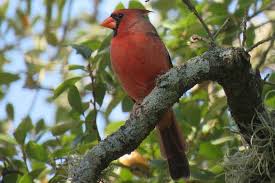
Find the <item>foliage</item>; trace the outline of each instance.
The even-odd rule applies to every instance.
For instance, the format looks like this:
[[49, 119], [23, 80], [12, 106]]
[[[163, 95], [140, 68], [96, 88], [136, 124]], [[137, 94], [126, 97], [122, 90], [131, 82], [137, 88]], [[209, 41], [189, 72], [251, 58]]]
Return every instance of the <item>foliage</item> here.
[[[69, 156], [81, 155], [97, 144], [100, 139], [98, 131], [105, 127], [104, 134], [110, 134], [124, 123], [113, 118], [113, 114], [122, 115], [118, 110], [125, 112], [131, 111], [133, 103], [123, 91], [113, 73], [110, 65], [109, 46], [111, 35], [98, 25], [97, 18], [102, 18], [99, 12], [104, 12], [105, 1], [94, 0], [94, 14], [85, 14], [78, 10], [76, 15], [72, 10], [77, 1], [67, 0], [43, 0], [40, 4], [35, 1], [3, 0], [0, 4], [0, 96], [1, 106], [6, 114], [0, 121], [0, 170], [3, 182], [30, 182], [37, 181], [54, 183], [65, 181], [68, 166], [72, 166]], [[181, 98], [174, 108], [178, 122], [189, 144], [188, 156], [191, 166], [191, 182], [225, 182], [225, 175], [222, 163], [225, 154], [242, 145], [239, 136], [230, 131], [237, 129], [228, 111], [225, 96], [220, 86], [211, 82], [204, 82], [194, 88]], [[197, 19], [180, 0], [162, 1], [158, 0], [147, 2], [141, 1], [130, 1], [128, 7], [133, 8], [145, 8], [153, 10], [152, 17], [159, 33], [169, 50], [174, 65], [182, 64], [187, 60], [202, 53], [207, 50], [207, 43], [200, 41], [194, 43], [190, 42], [190, 37], [194, 34], [207, 37], [206, 33]], [[161, 157], [156, 133], [152, 132], [137, 149], [138, 155], [133, 160], [116, 160], [103, 174], [102, 179], [108, 182], [172, 182], [168, 174], [166, 162]], [[238, 1], [230, 0], [212, 1], [192, 1], [197, 9], [213, 32], [217, 31], [229, 16], [230, 21], [221, 32], [216, 41], [223, 46], [239, 46], [240, 38], [240, 26], [244, 12], [248, 9], [248, 17], [252, 16], [254, 12], [265, 8], [272, 0], [256, 0]], [[22, 109], [15, 108], [16, 103], [7, 99], [11, 90], [16, 90], [16, 85], [34, 93], [45, 92], [46, 96], [42, 100], [50, 104], [54, 110], [53, 124], [43, 118], [37, 120], [32, 112], [36, 108], [44, 109], [48, 107], [34, 105], [36, 97], [31, 101], [31, 106], [21, 121], [18, 116]], [[268, 11], [248, 21], [249, 25], [247, 32], [247, 47], [251, 46], [255, 41], [271, 34], [275, 27], [271, 23], [265, 24], [264, 31], [260, 30], [256, 21], [268, 21], [274, 19], [274, 11]], [[265, 85], [263, 94], [267, 106], [272, 110], [275, 106], [275, 93], [272, 85]], [[262, 74], [270, 73], [274, 68], [274, 50], [267, 54], [265, 63], [260, 66]], [[261, 60], [266, 47], [264, 45], [252, 53], [252, 64], [256, 67]], [[59, 85], [49, 86], [45, 81], [49, 75], [54, 75], [54, 80], [49, 80], [48, 83], [59, 81]], [[11, 69], [20, 61], [18, 52], [22, 53], [22, 67], [15, 71]], [[275, 75], [271, 74], [267, 81], [275, 82]], [[119, 3], [113, 9], [123, 8], [125, 4]], [[14, 100], [20, 103], [23, 99]], [[38, 3], [40, 11], [36, 10]], [[252, 153], [244, 151], [239, 153]]]

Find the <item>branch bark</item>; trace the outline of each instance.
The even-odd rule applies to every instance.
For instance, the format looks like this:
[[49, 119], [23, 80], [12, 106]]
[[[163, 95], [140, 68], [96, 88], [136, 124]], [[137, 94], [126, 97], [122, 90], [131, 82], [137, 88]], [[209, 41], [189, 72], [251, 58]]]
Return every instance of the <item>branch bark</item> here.
[[85, 155], [76, 166], [71, 166], [69, 173], [69, 181], [77, 183], [96, 182], [100, 175], [101, 171], [105, 169], [109, 164], [112, 161], [127, 153], [129, 153], [138, 147], [139, 145], [154, 128], [157, 122], [166, 109], [176, 103], [183, 94], [185, 92], [197, 84], [207, 80], [217, 81], [224, 89], [227, 96], [228, 104], [232, 115], [239, 127], [241, 133], [248, 143], [253, 133], [253, 126], [261, 123], [256, 114], [257, 112], [265, 116], [266, 112], [261, 98], [262, 82], [259, 73], [253, 71], [249, 62], [250, 56], [246, 51], [240, 48], [221, 48], [215, 47], [200, 56], [191, 59], [184, 65], [172, 68], [170, 71], [160, 77], [157, 82], [156, 86], [152, 91], [144, 100], [142, 104], [133, 111], [129, 120], [127, 120], [124, 126], [101, 142], [89, 151]]

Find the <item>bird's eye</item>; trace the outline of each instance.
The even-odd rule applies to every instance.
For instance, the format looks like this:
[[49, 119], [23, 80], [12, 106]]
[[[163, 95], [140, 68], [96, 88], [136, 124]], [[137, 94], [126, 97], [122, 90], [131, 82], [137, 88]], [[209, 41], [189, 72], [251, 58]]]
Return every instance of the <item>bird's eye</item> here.
[[123, 16], [122, 12], [121, 14], [120, 12], [118, 15], [118, 18], [122, 18]]
[[119, 21], [124, 15], [121, 13], [117, 14], [111, 14], [111, 17], [115, 19], [117, 21]]

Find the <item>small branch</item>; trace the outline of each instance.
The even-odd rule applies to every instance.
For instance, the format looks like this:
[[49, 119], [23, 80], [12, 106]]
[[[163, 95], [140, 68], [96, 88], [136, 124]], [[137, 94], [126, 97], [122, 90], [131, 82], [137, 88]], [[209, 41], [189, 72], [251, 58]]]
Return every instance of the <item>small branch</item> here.
[[267, 85], [274, 86], [275, 86], [275, 83], [270, 82], [266, 81], [263, 80], [263, 83]]
[[31, 104], [27, 112], [27, 115], [29, 115], [32, 111], [35, 105], [35, 103], [37, 100], [39, 92], [39, 89], [35, 89], [35, 93], [32, 100], [31, 99]]
[[226, 26], [229, 22], [230, 21], [230, 17], [228, 17], [224, 22], [221, 27], [217, 30], [213, 37], [215, 40], [217, 37], [220, 33]]
[[259, 10], [255, 12], [250, 16], [246, 19], [249, 20], [250, 20], [264, 11], [269, 10], [274, 6], [275, 6], [275, 1], [272, 2], [263, 8], [262, 8]]
[[213, 46], [215, 45], [215, 41], [213, 36], [208, 27], [200, 15], [197, 11], [194, 6], [191, 2], [190, 0], [182, 0], [184, 4], [188, 7], [190, 11], [194, 13], [196, 17], [197, 17], [202, 25], [206, 31]]
[[190, 37], [190, 41], [191, 43], [195, 43], [199, 41], [202, 41], [207, 43], [210, 44], [209, 40], [206, 38], [195, 34]]
[[246, 42], [247, 36], [246, 38], [247, 24], [247, 15], [248, 11], [246, 8], [245, 12], [241, 25], [241, 36], [242, 34], [241, 48], [244, 48], [246, 46]]
[[254, 29], [257, 29], [269, 23], [273, 24], [274, 22], [275, 24], [275, 20], [271, 20], [264, 22], [254, 27]]
[[97, 19], [96, 18], [98, 14], [98, 9], [100, 1], [101, 0], [93, 0], [93, 13], [91, 17], [92, 22], [93, 21]]
[[272, 36], [262, 40], [258, 42], [249, 48], [248, 47], [247, 52], [250, 52], [257, 47], [262, 44], [266, 42], [271, 41], [275, 39], [275, 34], [272, 35]]
[[268, 54], [273, 47], [275, 39], [271, 40], [271, 41], [268, 47], [264, 52], [259, 62], [256, 66], [257, 71], [259, 68], [260, 70], [260, 68], [265, 62]]
[[98, 142], [102, 141], [101, 140], [98, 130], [96, 122], [96, 119], [98, 111], [96, 105], [96, 101], [95, 86], [95, 78], [93, 74], [92, 69], [90, 62], [89, 60], [88, 62], [88, 66], [87, 66], [88, 68], [89, 76], [91, 80], [92, 94], [92, 98], [94, 99], [91, 99], [91, 102], [93, 106], [95, 113], [95, 119], [92, 123], [92, 126], [95, 131], [96, 131], [97, 135]]

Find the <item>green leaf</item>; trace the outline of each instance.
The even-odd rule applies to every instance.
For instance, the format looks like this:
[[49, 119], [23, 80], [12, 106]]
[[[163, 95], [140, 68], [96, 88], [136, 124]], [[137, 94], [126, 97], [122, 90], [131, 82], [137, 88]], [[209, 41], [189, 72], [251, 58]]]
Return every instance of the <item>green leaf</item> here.
[[80, 94], [76, 86], [75, 87], [74, 85], [70, 87], [68, 93], [68, 99], [69, 103], [73, 109], [80, 113], [81, 114], [83, 114], [83, 110], [82, 105]]
[[5, 134], [0, 134], [0, 143], [2, 141], [7, 142], [7, 143], [16, 145], [17, 144], [16, 140], [12, 137]]
[[143, 4], [136, 0], [131, 0], [129, 3], [129, 7], [128, 5], [129, 9], [131, 8], [136, 9], [145, 9], [145, 6], [144, 8]]
[[131, 173], [129, 169], [123, 168], [122, 170], [121, 168], [119, 179], [121, 182], [131, 182], [132, 178], [133, 178], [133, 174]]
[[17, 180], [17, 183], [33, 183], [32, 177], [30, 175], [26, 174], [23, 176], [19, 178], [21, 179]]
[[76, 70], [80, 69], [81, 70], [85, 70], [85, 67], [82, 65], [69, 65], [68, 68], [70, 70]]
[[56, 98], [66, 90], [70, 87], [74, 85], [75, 83], [81, 79], [83, 78], [81, 77], [74, 77], [66, 80], [62, 83], [54, 90], [54, 94], [53, 98], [55, 99]]
[[109, 35], [105, 37], [101, 44], [99, 48], [99, 52], [100, 51], [108, 47], [109, 47], [111, 39], [112, 39], [113, 35], [114, 34], [109, 34]]
[[51, 156], [50, 154], [51, 158], [55, 159], [58, 158], [62, 158], [66, 156], [71, 152], [71, 148], [67, 147], [63, 147], [60, 149], [55, 150], [52, 154], [51, 152]]
[[254, 44], [255, 34], [255, 29], [252, 25], [252, 27], [249, 27], [246, 32], [247, 40], [246, 39], [246, 44], [248, 47], [253, 45]]
[[105, 113], [108, 117], [109, 115], [112, 111], [122, 100], [125, 95], [122, 91], [123, 90], [117, 89], [113, 95], [112, 94], [112, 99], [108, 106], [107, 107]]
[[203, 142], [205, 143], [201, 143], [200, 146], [199, 151], [199, 155], [200, 155], [206, 158], [206, 159], [213, 160], [218, 160], [222, 158], [223, 156], [222, 150], [219, 146], [215, 145], [212, 144], [208, 142]]
[[83, 42], [80, 44], [90, 48], [91, 50], [95, 50], [98, 49], [101, 43], [101, 41], [92, 39], [93, 40], [88, 40], [84, 42]]
[[95, 99], [97, 103], [101, 106], [102, 103], [105, 95], [106, 89], [105, 84], [100, 82], [101, 83], [97, 83], [95, 87], [95, 92], [94, 90], [95, 94]]
[[17, 179], [18, 181], [20, 179], [20, 175], [16, 173], [12, 173], [8, 174], [2, 177], [2, 183], [17, 183]]
[[129, 97], [127, 96], [125, 96], [122, 101], [122, 110], [123, 112], [127, 112], [131, 111], [134, 104], [133, 100]]
[[51, 32], [47, 32], [46, 35], [46, 39], [48, 43], [54, 46], [57, 46], [58, 42], [58, 40], [55, 34], [56, 33]]
[[29, 174], [33, 179], [37, 178], [46, 168], [44, 167], [42, 168], [37, 168], [32, 170]]
[[204, 118], [205, 121], [212, 119], [217, 117], [222, 109], [227, 105], [226, 97], [220, 97], [222, 98], [217, 98], [214, 102], [209, 108], [207, 113]]
[[115, 8], [115, 10], [124, 9], [125, 9], [125, 7], [121, 1], [120, 4], [119, 2]]
[[23, 145], [25, 141], [26, 136], [27, 134], [33, 127], [30, 117], [26, 117], [19, 125], [16, 129], [13, 135], [14, 135], [15, 138], [18, 143]]
[[19, 79], [19, 76], [18, 75], [6, 72], [1, 72], [0, 70], [0, 85], [9, 85], [10, 83], [15, 81]]
[[186, 121], [190, 124], [196, 126], [199, 124], [201, 116], [201, 112], [199, 106], [198, 108], [198, 104], [194, 101], [192, 101], [190, 102], [181, 104], [180, 109], [181, 107], [181, 114]]
[[13, 120], [14, 118], [14, 109], [12, 104], [10, 103], [9, 102], [6, 106], [6, 110], [8, 117], [8, 119]]
[[58, 168], [55, 170], [55, 174], [49, 181], [49, 183], [64, 183], [67, 181], [64, 181], [64, 177], [65, 177], [69, 176], [67, 174], [67, 170], [63, 168]]
[[48, 153], [47, 149], [43, 146], [34, 142], [35, 141], [29, 141], [29, 142], [26, 147], [26, 152], [29, 157], [38, 161], [45, 162], [49, 161], [48, 160]]
[[119, 122], [115, 122], [109, 123], [107, 127], [105, 128], [105, 132], [108, 136], [109, 135], [118, 130], [121, 126], [125, 124], [125, 122], [121, 121]]
[[40, 131], [47, 129], [46, 128], [46, 127], [44, 119], [40, 119], [36, 124], [35, 127], [35, 131], [37, 135]]
[[213, 174], [213, 173], [206, 170], [196, 168], [192, 167], [191, 168], [191, 175], [192, 179], [199, 180], [210, 180], [214, 178], [215, 174]]
[[55, 136], [64, 134], [65, 132], [71, 129], [72, 129], [77, 126], [81, 124], [82, 122], [75, 121], [71, 121], [69, 122], [61, 122], [57, 124], [53, 127], [51, 129], [52, 134]]
[[83, 58], [88, 59], [89, 59], [93, 51], [93, 50], [88, 47], [84, 45], [82, 45], [72, 44], [71, 46], [78, 52], [76, 53], [82, 55]]

